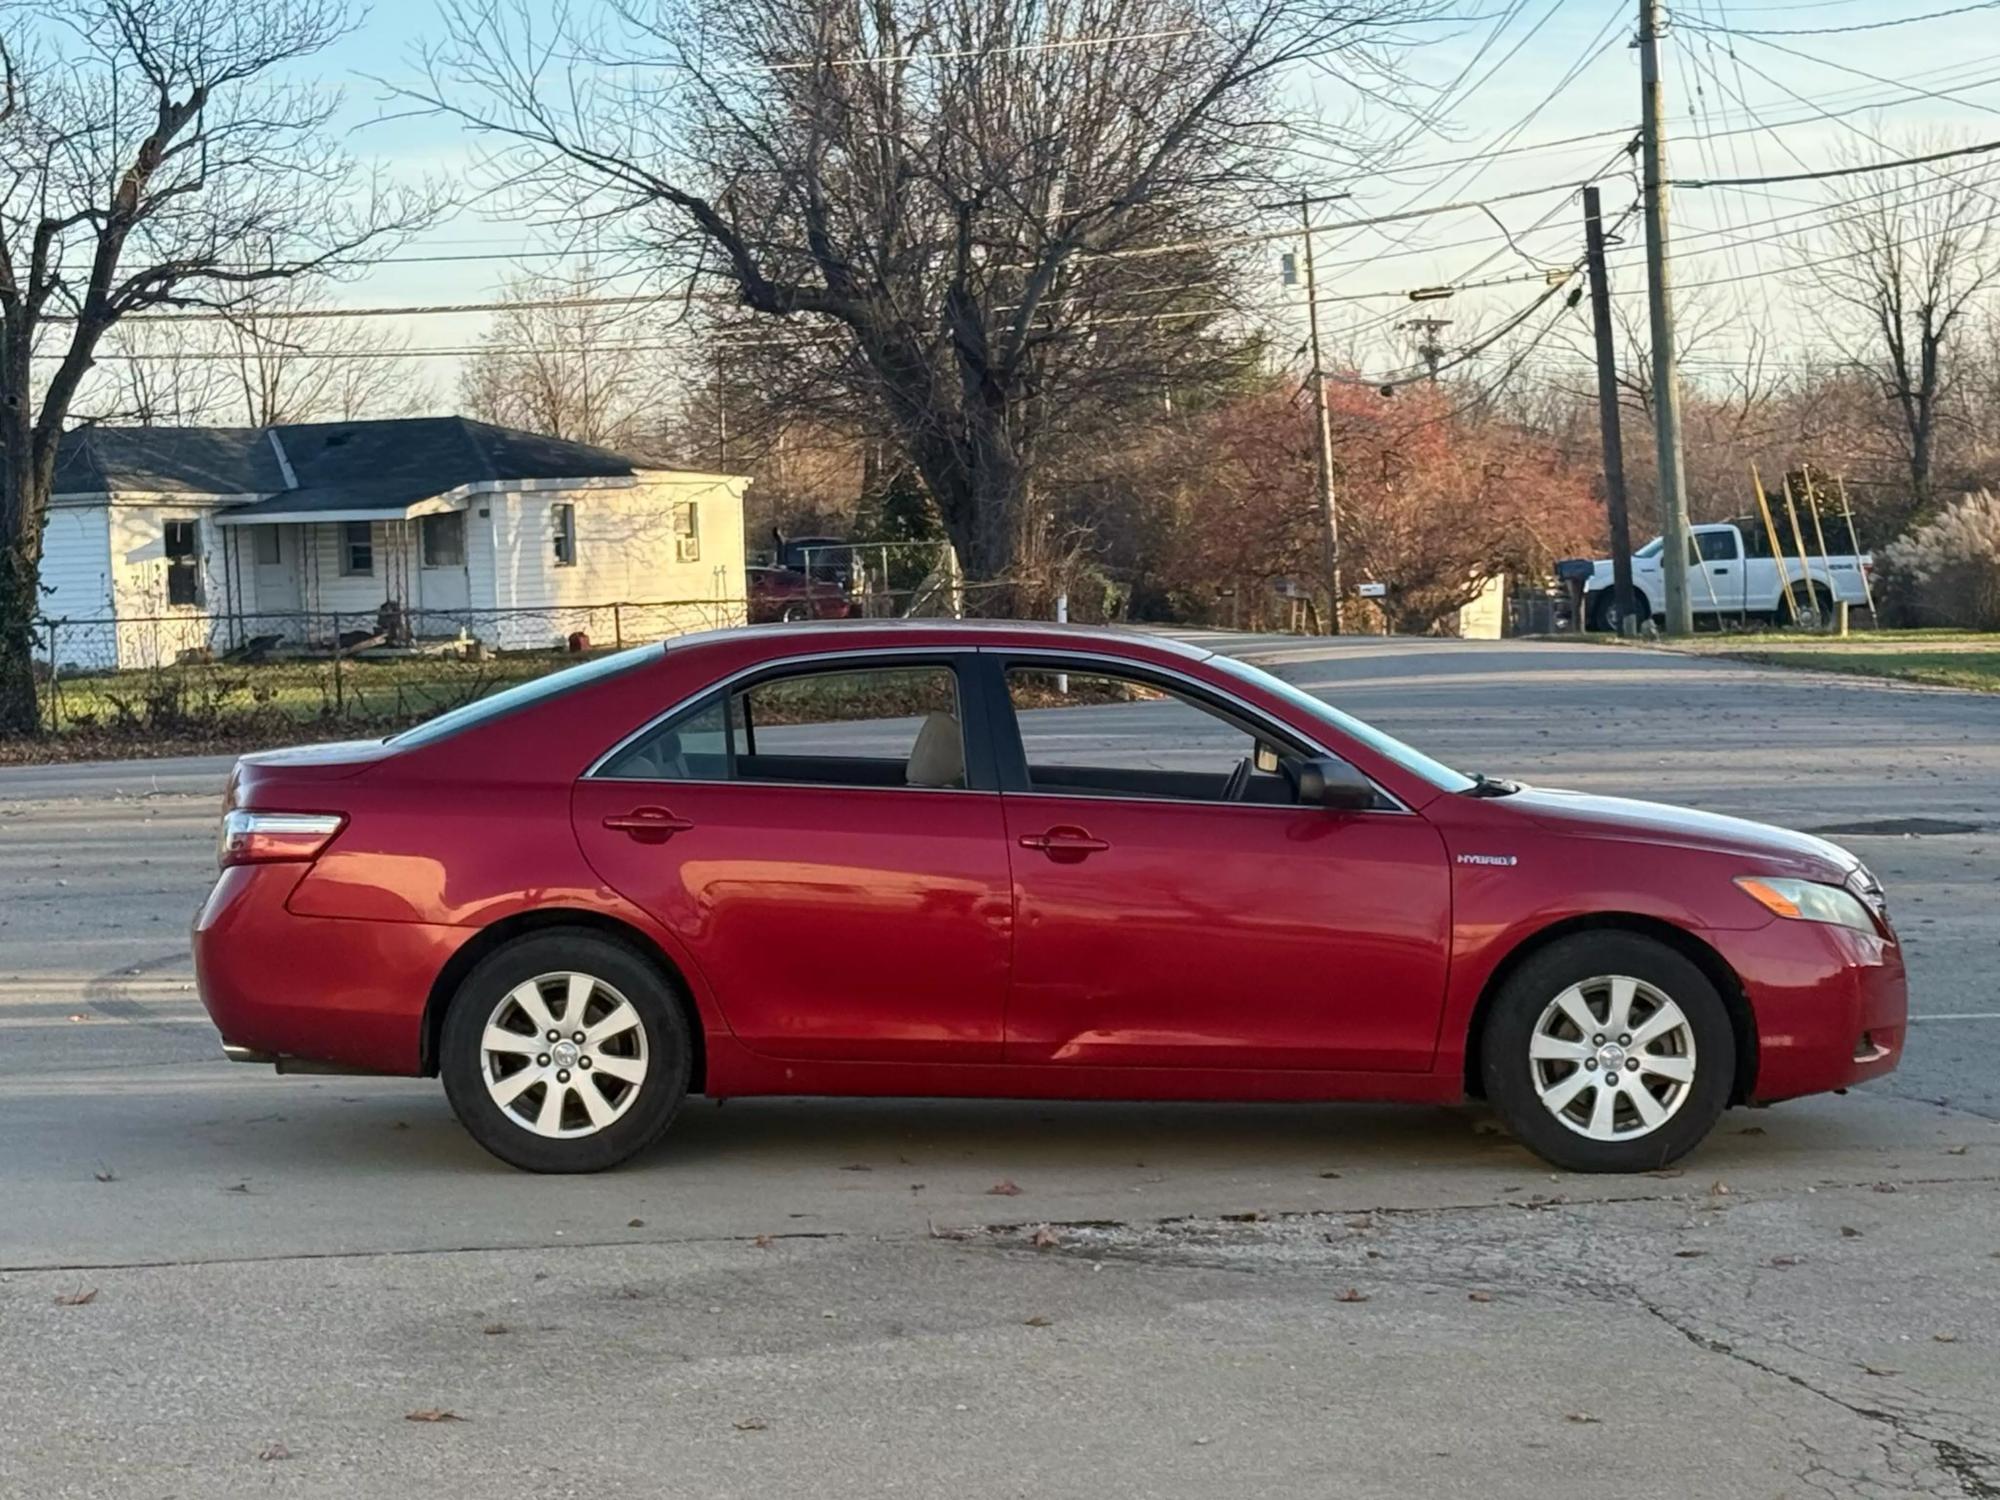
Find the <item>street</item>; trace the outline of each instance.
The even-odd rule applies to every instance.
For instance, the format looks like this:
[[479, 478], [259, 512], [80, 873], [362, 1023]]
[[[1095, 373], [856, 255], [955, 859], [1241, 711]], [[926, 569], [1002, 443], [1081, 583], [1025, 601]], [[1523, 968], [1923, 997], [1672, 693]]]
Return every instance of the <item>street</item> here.
[[535, 1178], [503, 1168], [466, 1139], [434, 1081], [291, 1077], [225, 1064], [194, 993], [185, 933], [211, 877], [225, 758], [0, 770], [0, 1496], [1205, 1496], [2000, 1495], [2000, 823], [2000, 697], [1903, 687], [1646, 650], [1529, 642], [1191, 637], [1245, 655], [1455, 766], [1537, 782], [1677, 802], [1815, 831], [1857, 851], [1883, 879], [1909, 955], [1915, 1023], [1902, 1071], [1854, 1093], [1732, 1113], [1681, 1166], [1631, 1179], [1553, 1174], [1476, 1110], [696, 1099], [660, 1147], [627, 1169], [592, 1178]]

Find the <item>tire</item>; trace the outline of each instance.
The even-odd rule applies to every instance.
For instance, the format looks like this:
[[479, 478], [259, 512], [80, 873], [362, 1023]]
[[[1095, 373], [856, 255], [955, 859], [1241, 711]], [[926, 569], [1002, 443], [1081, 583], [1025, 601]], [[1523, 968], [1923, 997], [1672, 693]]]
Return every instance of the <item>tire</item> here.
[[[1726, 1007], [1712, 982], [1685, 956], [1653, 938], [1622, 931], [1596, 931], [1562, 938], [1528, 958], [1505, 982], [1483, 1022], [1480, 1057], [1486, 1096], [1513, 1133], [1536, 1154], [1559, 1168], [1580, 1172], [1636, 1172], [1660, 1168], [1688, 1152], [1709, 1133], [1729, 1100], [1736, 1073], [1736, 1040]], [[1622, 989], [1628, 1013], [1625, 1030], [1612, 1030], [1610, 1023]], [[1642, 1044], [1620, 1044], [1619, 1037], [1643, 1037], [1655, 1022], [1667, 1028]], [[1611, 1088], [1595, 1081], [1612, 1069], [1621, 1081]], [[1607, 1122], [1600, 1101], [1609, 1097], [1611, 1113]]]
[[785, 605], [778, 616], [780, 623], [800, 623], [809, 621], [812, 617], [812, 611], [807, 605], [794, 602]]
[[[440, 1071], [450, 1105], [475, 1141], [499, 1159], [524, 1170], [547, 1173], [593, 1173], [618, 1165], [654, 1144], [668, 1128], [687, 1095], [693, 1047], [684, 1011], [663, 975], [637, 951], [613, 939], [581, 929], [556, 929], [519, 938], [482, 959], [461, 984], [447, 1011], [440, 1047]], [[549, 1043], [546, 1021], [563, 1035]], [[517, 1039], [492, 1046], [499, 1031]], [[580, 995], [584, 1012], [573, 1013]]]
[[[1602, 633], [1621, 634], [1615, 605], [1615, 589], [1607, 588], [1600, 591], [1590, 610], [1591, 628]], [[1651, 618], [1650, 604], [1643, 592], [1634, 587], [1632, 591], [1632, 615], [1635, 631]]]

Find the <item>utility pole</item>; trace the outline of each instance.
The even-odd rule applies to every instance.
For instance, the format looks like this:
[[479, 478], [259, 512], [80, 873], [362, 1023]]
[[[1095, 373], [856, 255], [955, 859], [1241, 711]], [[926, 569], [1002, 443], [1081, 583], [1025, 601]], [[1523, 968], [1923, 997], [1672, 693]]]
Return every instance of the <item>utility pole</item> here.
[[1305, 293], [1308, 313], [1314, 396], [1318, 430], [1318, 498], [1322, 524], [1322, 568], [1328, 597], [1324, 625], [1327, 635], [1341, 634], [1338, 518], [1333, 495], [1333, 455], [1325, 373], [1322, 361], [1312, 240], [1311, 198], [1302, 195], [1299, 201], [1304, 242]]
[[1586, 251], [1594, 329], [1604, 472], [1613, 568], [1613, 605], [1616, 629], [1623, 634], [1634, 613], [1631, 565], [1631, 544], [1624, 470], [1621, 422], [1599, 190], [1593, 183], [1584, 188]]
[[1666, 632], [1671, 635], [1691, 633], [1692, 618], [1687, 569], [1690, 534], [1682, 450], [1680, 399], [1668, 265], [1668, 216], [1662, 88], [1659, 63], [1660, 0], [1639, 0], [1639, 36], [1642, 88], [1642, 173], [1643, 201], [1662, 533]]
[[1429, 380], [1433, 385], [1437, 382], [1441, 360], [1446, 350], [1439, 340], [1439, 334], [1453, 323], [1451, 319], [1430, 317], [1413, 319], [1399, 325], [1400, 330], [1416, 335], [1414, 350], [1427, 367]]

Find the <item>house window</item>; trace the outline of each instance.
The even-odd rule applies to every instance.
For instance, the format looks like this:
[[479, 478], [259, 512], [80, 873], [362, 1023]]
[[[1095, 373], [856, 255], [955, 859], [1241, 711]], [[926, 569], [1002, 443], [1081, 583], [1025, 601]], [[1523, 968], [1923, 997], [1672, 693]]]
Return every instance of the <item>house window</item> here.
[[552, 533], [554, 562], [557, 567], [575, 566], [576, 561], [575, 506], [569, 502], [552, 505]]
[[371, 522], [344, 522], [341, 533], [341, 572], [343, 576], [372, 576], [374, 572], [374, 551]]
[[164, 547], [167, 566], [166, 579], [168, 604], [172, 606], [196, 606], [200, 604], [200, 567], [198, 521], [189, 519], [164, 521]]
[[423, 567], [430, 568], [461, 567], [465, 560], [465, 517], [463, 512], [451, 512], [421, 517], [420, 525]]
[[265, 525], [252, 528], [255, 563], [261, 566], [275, 566], [282, 564], [281, 534], [276, 526]]
[[681, 563], [691, 563], [700, 561], [700, 540], [698, 506], [697, 502], [689, 501], [680, 503], [675, 508], [676, 560]]

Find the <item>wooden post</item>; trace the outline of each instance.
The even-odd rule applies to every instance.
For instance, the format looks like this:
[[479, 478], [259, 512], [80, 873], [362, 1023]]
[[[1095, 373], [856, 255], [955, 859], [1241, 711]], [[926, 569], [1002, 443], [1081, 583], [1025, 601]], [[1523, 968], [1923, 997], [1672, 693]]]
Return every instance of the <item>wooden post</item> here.
[[[1773, 516], [1755, 461], [1751, 464], [1754, 487], [1774, 562], [1792, 618], [1797, 619], [1797, 608]], [[1746, 597], [1747, 601], [1747, 580], [1746, 576]]]
[[1870, 577], [1867, 569], [1862, 563], [1862, 554], [1859, 544], [1850, 502], [1845, 487], [1844, 475], [1835, 477], [1839, 488], [1843, 513], [1849, 533], [1851, 549], [1862, 578], [1865, 602], [1870, 612], [1872, 624], [1879, 625]]
[[[1782, 490], [1787, 510], [1789, 521], [1801, 567], [1801, 590], [1809, 601], [1816, 601], [1815, 589], [1811, 581], [1809, 561], [1804, 545], [1803, 537], [1789, 475], [1782, 480]], [[1794, 624], [1800, 623], [1800, 617], [1795, 605], [1793, 619]], [[1814, 607], [1817, 618], [1816, 602]]]

